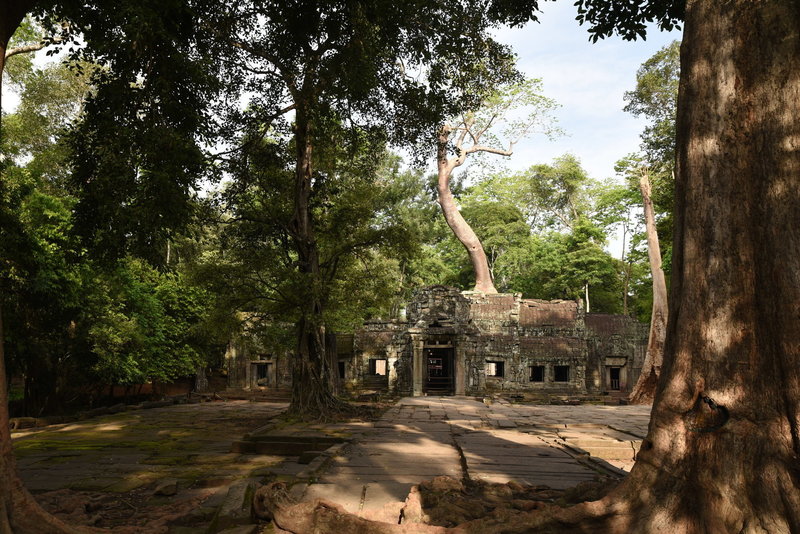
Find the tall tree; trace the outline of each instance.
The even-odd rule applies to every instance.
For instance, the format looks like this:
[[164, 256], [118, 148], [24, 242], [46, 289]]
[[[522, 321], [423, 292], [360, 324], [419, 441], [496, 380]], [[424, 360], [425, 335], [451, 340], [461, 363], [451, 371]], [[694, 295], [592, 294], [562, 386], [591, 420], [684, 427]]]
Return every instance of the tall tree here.
[[483, 1], [465, 0], [458, 2], [388, 3], [336, 1], [323, 4], [296, 2], [253, 2], [244, 0], [232, 4], [223, 21], [209, 24], [217, 29], [218, 37], [229, 42], [234, 55], [225, 61], [255, 96], [247, 115], [250, 121], [262, 122], [264, 135], [287, 135], [293, 148], [294, 206], [289, 232], [297, 257], [297, 267], [310, 290], [297, 323], [297, 341], [290, 411], [307, 416], [326, 416], [341, 405], [331, 392], [332, 372], [326, 362], [323, 286], [312, 202], [315, 190], [324, 187], [325, 175], [317, 171], [319, 165], [317, 148], [331, 137], [355, 149], [367, 139], [409, 144], [427, 138], [444, 117], [457, 115], [475, 106], [484, 92], [485, 85], [507, 82], [516, 77], [509, 50], [490, 38], [489, 29], [505, 16], [492, 9], [487, 12]]
[[664, 166], [668, 172], [673, 169], [675, 158], [675, 124], [677, 112], [677, 100], [680, 71], [680, 42], [676, 40], [662, 48], [644, 62], [638, 70], [636, 76], [636, 88], [625, 93], [624, 98], [627, 103], [624, 110], [638, 117], [645, 117], [649, 122], [641, 135], [643, 150], [650, 165]]
[[[8, 405], [8, 378], [6, 373], [5, 340], [2, 305], [0, 305], [0, 477], [4, 481], [0, 488], [0, 534], [9, 534], [16, 532], [46, 533], [73, 532], [77, 531], [57, 520], [43, 510], [24, 487], [17, 474], [10, 433], [10, 421]], [[0, 5], [0, 82], [4, 72], [7, 58], [14, 54], [9, 48], [10, 40], [28, 12], [34, 6], [34, 2], [22, 0], [11, 0]], [[0, 222], [5, 231], [9, 229], [9, 191], [5, 179], [0, 178]], [[0, 174], [5, 166], [5, 159], [0, 154]], [[4, 270], [8, 268], [6, 264], [7, 258], [0, 258]], [[0, 132], [4, 126], [0, 118]], [[0, 94], [2, 92], [2, 83], [0, 83]], [[0, 99], [0, 110], [3, 103]]]
[[530, 211], [537, 213], [537, 224], [549, 229], [570, 230], [580, 218], [587, 215], [590, 208], [590, 190], [593, 184], [577, 157], [571, 154], [565, 154], [554, 159], [553, 164], [539, 164], [531, 166], [525, 173], [528, 187], [531, 192], [530, 198], [531, 206]]
[[636, 89], [625, 93], [626, 110], [636, 116], [644, 116], [650, 121], [641, 136], [643, 155], [638, 162], [627, 160], [624, 164], [634, 175], [630, 181], [641, 193], [643, 202], [646, 238], [652, 283], [652, 305], [648, 346], [641, 374], [629, 397], [633, 403], [652, 402], [659, 376], [666, 331], [666, 322], [668, 312], [666, 278], [661, 255], [662, 242], [670, 258], [672, 249], [674, 176], [675, 148], [675, 127], [680, 66], [679, 61], [679, 41], [673, 41], [648, 59], [637, 72]]
[[[84, 48], [71, 41], [73, 60], [82, 57], [104, 65], [104, 69], [95, 71], [92, 80], [96, 87], [85, 113], [80, 134], [74, 136], [76, 182], [82, 185], [77, 211], [89, 243], [107, 235], [100, 230], [115, 215], [125, 213], [128, 227], [104, 242], [119, 245], [112, 249], [117, 253], [128, 249], [128, 240], [144, 245], [139, 250], [152, 250], [152, 237], [164, 236], [164, 226], [184, 223], [191, 212], [184, 207], [204, 159], [199, 143], [207, 116], [203, 114], [214, 76], [200, 39], [206, 34], [196, 32], [195, 16], [202, 8], [202, 0], [193, 0], [191, 6], [183, 0], [121, 2], [113, 5], [106, 2], [11, 0], [0, 5], [0, 75], [10, 52], [8, 42], [28, 12], [72, 22], [64, 27], [82, 31]], [[42, 510], [22, 485], [16, 473], [9, 430], [8, 398], [2, 314], [0, 309], [0, 477], [4, 482], [0, 489], [0, 532], [78, 532], [75, 528], [63, 524]], [[4, 178], [0, 183], [0, 204], [3, 220], [11, 212]], [[107, 194], [118, 202], [115, 209], [92, 210], [106, 199]], [[149, 138], [142, 133], [145, 128], [152, 130]], [[131, 211], [137, 211], [138, 217], [129, 216]], [[131, 183], [138, 185], [132, 195]]]
[[[591, 523], [610, 532], [790, 532], [800, 529], [800, 481], [795, 474], [800, 445], [800, 352], [797, 347], [800, 323], [782, 304], [800, 299], [796, 255], [800, 245], [800, 182], [797, 178], [800, 167], [800, 109], [795, 103], [800, 86], [800, 10], [794, 1], [691, 0], [686, 3], [685, 28], [681, 51], [681, 82], [678, 102], [675, 228], [670, 305], [664, 361], [648, 434], [631, 474], [607, 499], [568, 511], [576, 526]], [[597, 1], [593, 2], [604, 34], [626, 21], [606, 18]], [[683, 3], [650, 4], [638, 8], [641, 15], [649, 8], [679, 14]]]
[[652, 199], [648, 168], [642, 165], [639, 169], [639, 186], [641, 193], [644, 207], [645, 229], [647, 240], [648, 258], [652, 280], [652, 307], [648, 343], [641, 373], [629, 397], [630, 401], [635, 404], [652, 402], [661, 372], [668, 314], [668, 305], [666, 279], [662, 266], [661, 254]]
[[[511, 157], [515, 144], [523, 137], [538, 131], [551, 136], [556, 130], [552, 127], [553, 118], [548, 114], [556, 105], [553, 100], [541, 95], [541, 81], [536, 78], [499, 88], [487, 95], [478, 108], [465, 111], [457, 120], [446, 123], [439, 129], [437, 146], [438, 200], [448, 225], [467, 251], [473, 268], [475, 279], [474, 290], [486, 293], [497, 293], [484, 249], [479, 238], [461, 214], [450, 189], [450, 182], [454, 170], [464, 164], [470, 154], [492, 154]], [[525, 109], [528, 113], [523, 119], [515, 116]]]

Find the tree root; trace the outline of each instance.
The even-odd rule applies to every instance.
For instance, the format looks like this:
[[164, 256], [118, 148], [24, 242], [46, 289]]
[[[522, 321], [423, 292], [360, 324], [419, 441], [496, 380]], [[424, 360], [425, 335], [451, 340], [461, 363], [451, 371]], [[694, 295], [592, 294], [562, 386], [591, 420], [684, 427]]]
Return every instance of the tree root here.
[[256, 516], [262, 519], [271, 519], [283, 530], [296, 534], [315, 532], [319, 533], [382, 534], [456, 534], [462, 531], [442, 527], [411, 523], [405, 524], [393, 524], [369, 520], [347, 512], [340, 506], [334, 503], [319, 499], [309, 502], [296, 503], [289, 497], [285, 483], [275, 482], [261, 488], [255, 493], [254, 502]]
[[[446, 477], [437, 477], [413, 487], [407, 498], [398, 523], [391, 523], [369, 520], [346, 511], [337, 504], [319, 499], [309, 502], [296, 502], [288, 495], [286, 485], [279, 482], [262, 487], [255, 493], [254, 506], [257, 517], [273, 521], [280, 529], [296, 534], [313, 532], [321, 534], [347, 532], [362, 534], [505, 534], [529, 532], [560, 534], [567, 532], [604, 534], [626, 531], [619, 521], [612, 521], [614, 514], [607, 498], [592, 502], [583, 502], [567, 509], [548, 501], [559, 501], [563, 506], [588, 498], [596, 498], [607, 491], [607, 483], [584, 485], [570, 491], [553, 490], [546, 487], [528, 487], [513, 483], [505, 484], [469, 483], [467, 488], [460, 481]], [[603, 484], [606, 490], [597, 490]]]
[[74, 526], [66, 524], [43, 509], [30, 493], [25, 489], [15, 472], [9, 481], [10, 493], [10, 502], [6, 502], [0, 499], [0, 534], [12, 533], [17, 534], [83, 534], [104, 533], [109, 531], [85, 526]]

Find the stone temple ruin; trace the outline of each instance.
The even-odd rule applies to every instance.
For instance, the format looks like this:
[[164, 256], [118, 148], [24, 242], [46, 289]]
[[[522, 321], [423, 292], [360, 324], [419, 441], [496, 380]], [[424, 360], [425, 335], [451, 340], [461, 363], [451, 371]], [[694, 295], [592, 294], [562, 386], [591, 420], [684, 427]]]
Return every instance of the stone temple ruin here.
[[[464, 292], [447, 286], [432, 286], [418, 290], [408, 306], [406, 321], [369, 321], [353, 334], [336, 336], [336, 353], [331, 355], [342, 388], [356, 392], [384, 392], [406, 396], [439, 395], [484, 395], [496, 393], [556, 395], [574, 397], [608, 395], [621, 397], [632, 388], [640, 372], [647, 344], [647, 326], [623, 315], [584, 313], [580, 301], [549, 301], [523, 298], [515, 294], [486, 294], [478, 292]], [[230, 385], [237, 387], [283, 387], [289, 385], [288, 358], [269, 355], [253, 360], [243, 351], [230, 347], [227, 355]]]

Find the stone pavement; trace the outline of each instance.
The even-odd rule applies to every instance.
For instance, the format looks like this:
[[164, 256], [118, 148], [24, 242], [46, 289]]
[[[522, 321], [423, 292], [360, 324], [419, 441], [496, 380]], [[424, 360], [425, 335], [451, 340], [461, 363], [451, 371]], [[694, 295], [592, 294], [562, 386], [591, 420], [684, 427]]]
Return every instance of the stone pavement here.
[[[482, 402], [471, 397], [418, 397], [400, 399], [377, 421], [311, 425], [276, 425], [262, 432], [299, 437], [327, 436], [353, 440], [306, 466], [298, 458], [272, 454], [241, 454], [232, 445], [246, 434], [254, 434], [287, 406], [281, 402], [218, 402], [129, 411], [87, 420], [12, 433], [19, 471], [26, 485], [52, 510], [64, 509], [63, 490], [90, 491], [91, 507], [103, 505], [99, 523], [87, 516], [82, 519], [96, 526], [142, 525], [146, 530], [165, 514], [188, 510], [186, 526], [172, 524], [169, 533], [215, 532], [250, 522], [248, 497], [254, 485], [268, 478], [298, 481], [292, 492], [306, 499], [327, 498], [367, 517], [396, 521], [411, 486], [440, 475], [504, 483], [509, 481], [562, 488], [599, 476], [621, 476], [632, 464], [639, 442], [646, 432], [650, 408], [637, 406], [550, 406], [513, 404], [500, 400]], [[159, 495], [154, 489], [162, 483], [176, 492]], [[75, 511], [83, 513], [83, 503]]]
[[111, 528], [138, 527], [138, 532], [182, 534], [219, 531], [243, 524], [252, 524], [248, 494], [264, 475], [280, 469], [292, 477], [304, 467], [277, 455], [244, 455], [231, 452], [231, 441], [262, 425], [287, 408], [284, 402], [231, 401], [176, 405], [161, 408], [133, 410], [80, 421], [15, 432], [12, 436], [20, 477], [44, 507], [69, 523]]
[[180, 405], [146, 410], [131, 411], [77, 422], [27, 430], [12, 434], [19, 472], [28, 489], [35, 493], [59, 489], [92, 490], [123, 493], [154, 482], [163, 478], [178, 478], [181, 488], [219, 485], [246, 476], [258, 475], [262, 470], [283, 461], [284, 457], [259, 455], [239, 455], [230, 452], [232, 438], [260, 426], [285, 409], [287, 403], [252, 403], [244, 401]]
[[620, 476], [632, 465], [639, 441], [646, 433], [650, 408], [638, 406], [538, 406], [513, 404], [503, 401], [484, 403], [465, 397], [417, 397], [402, 399], [385, 413], [372, 430], [334, 457], [315, 482], [306, 487], [303, 499], [324, 498], [339, 503], [349, 511], [384, 520], [396, 518], [411, 487], [421, 481], [441, 475], [503, 483], [511, 481], [534, 485], [545, 485], [558, 489], [567, 488], [599, 476]]

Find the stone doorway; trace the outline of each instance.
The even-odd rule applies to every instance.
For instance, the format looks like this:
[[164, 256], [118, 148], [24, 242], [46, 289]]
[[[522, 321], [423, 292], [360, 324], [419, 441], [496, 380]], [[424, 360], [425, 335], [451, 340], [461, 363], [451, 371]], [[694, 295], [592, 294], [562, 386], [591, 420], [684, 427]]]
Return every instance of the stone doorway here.
[[250, 371], [250, 387], [254, 389], [260, 387], [275, 387], [275, 382], [276, 378], [275, 374], [274, 363], [270, 361], [265, 361], [264, 360], [251, 362]]
[[452, 395], [454, 392], [454, 351], [452, 347], [427, 347], [424, 349], [425, 359], [425, 377], [424, 381], [423, 392], [428, 395]]
[[610, 367], [609, 370], [610, 386], [610, 390], [617, 391], [621, 390], [621, 367]]

